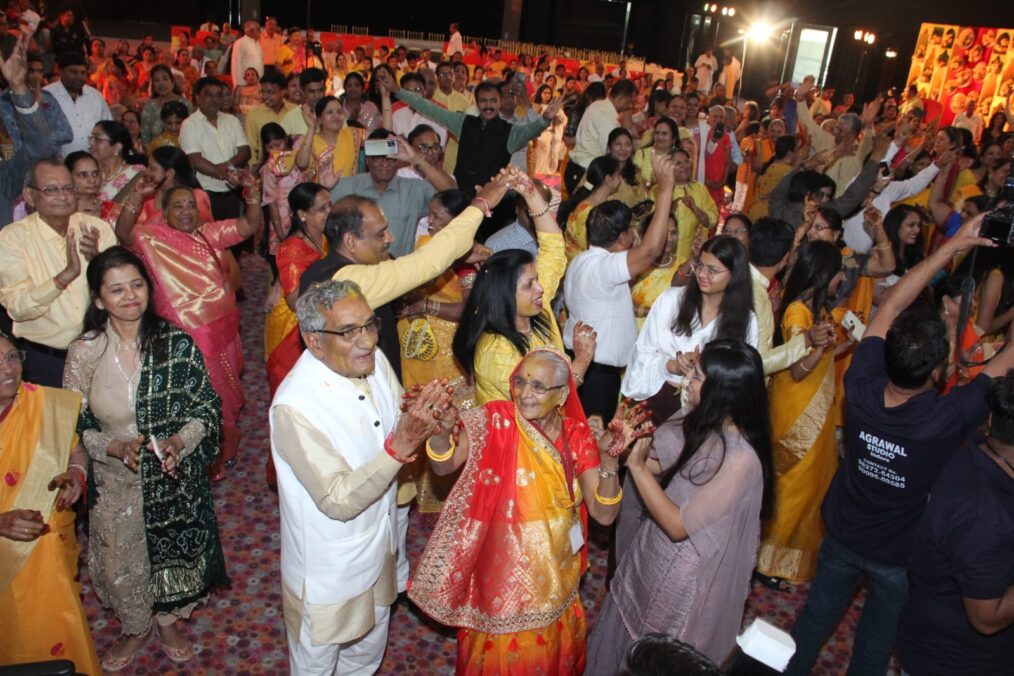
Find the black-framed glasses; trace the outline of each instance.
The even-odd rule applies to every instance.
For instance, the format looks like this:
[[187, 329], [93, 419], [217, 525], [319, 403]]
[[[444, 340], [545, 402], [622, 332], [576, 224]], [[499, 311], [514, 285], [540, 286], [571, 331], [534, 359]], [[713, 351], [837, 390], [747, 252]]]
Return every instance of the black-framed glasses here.
[[27, 356], [26, 350], [14, 350], [3, 355], [0, 355], [0, 360], [9, 365], [20, 364], [24, 362]]
[[323, 329], [311, 331], [315, 333], [321, 333], [338, 336], [344, 340], [353, 340], [360, 336], [363, 332], [373, 335], [378, 335], [380, 330], [381, 323], [379, 318], [375, 315], [362, 325], [340, 330]]
[[39, 187], [37, 186], [29, 185], [28, 188], [37, 191], [47, 198], [51, 198], [61, 193], [71, 195], [76, 194], [76, 188], [72, 185]]
[[543, 395], [550, 391], [567, 387], [567, 384], [552, 386], [548, 386], [538, 381], [528, 381], [520, 376], [515, 376], [511, 378], [511, 383], [514, 388], [519, 391], [523, 391], [527, 386], [537, 395]]
[[426, 153], [438, 153], [442, 150], [442, 146], [439, 143], [435, 144], [420, 144], [415, 147], [419, 152]]

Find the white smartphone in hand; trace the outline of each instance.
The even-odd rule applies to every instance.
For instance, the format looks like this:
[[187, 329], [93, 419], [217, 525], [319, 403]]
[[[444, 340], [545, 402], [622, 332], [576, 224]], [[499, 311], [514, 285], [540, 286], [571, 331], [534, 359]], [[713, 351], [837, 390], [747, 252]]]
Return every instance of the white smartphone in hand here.
[[866, 328], [866, 327], [856, 314], [850, 310], [846, 312], [842, 320], [842, 325], [846, 330], [857, 342], [862, 341]]

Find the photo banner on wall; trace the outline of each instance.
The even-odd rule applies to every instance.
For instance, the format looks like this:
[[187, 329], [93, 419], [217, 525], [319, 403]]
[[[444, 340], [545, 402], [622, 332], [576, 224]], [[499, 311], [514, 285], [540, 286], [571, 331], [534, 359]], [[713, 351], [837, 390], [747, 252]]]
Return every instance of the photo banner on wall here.
[[906, 84], [916, 84], [922, 99], [936, 102], [941, 106], [940, 124], [949, 125], [957, 114], [966, 111], [969, 101], [974, 101], [978, 113], [986, 120], [996, 111], [1014, 107], [1014, 57], [1011, 42], [1014, 29], [996, 28], [982, 28], [930, 23], [922, 23]]

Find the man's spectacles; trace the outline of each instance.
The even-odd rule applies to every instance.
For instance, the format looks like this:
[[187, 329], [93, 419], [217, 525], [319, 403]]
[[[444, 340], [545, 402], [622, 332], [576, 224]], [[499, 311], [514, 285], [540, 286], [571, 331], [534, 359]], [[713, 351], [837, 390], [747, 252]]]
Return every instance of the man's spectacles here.
[[54, 197], [61, 193], [71, 195], [76, 194], [76, 188], [72, 185], [39, 187], [29, 185], [28, 188], [39, 192], [44, 196], [48, 198]]
[[515, 376], [510, 380], [513, 387], [520, 392], [529, 387], [533, 393], [541, 396], [552, 390], [564, 388], [567, 384], [555, 386], [548, 386], [538, 381], [528, 381], [520, 376]]
[[337, 336], [344, 340], [353, 340], [360, 336], [363, 332], [373, 335], [378, 335], [380, 328], [380, 319], [376, 316], [374, 316], [362, 325], [340, 330], [335, 330], [323, 329], [311, 331], [317, 333], [322, 333]]
[[14, 350], [4, 355], [0, 356], [0, 361], [1, 361], [9, 365], [20, 364], [25, 361], [27, 354], [25, 350]]
[[425, 144], [420, 144], [415, 147], [419, 152], [426, 153], [436, 153], [441, 152], [442, 148], [440, 144], [433, 144], [429, 145]]
[[698, 260], [692, 262], [690, 266], [693, 272], [698, 275], [705, 275], [709, 278], [713, 278], [723, 273], [728, 272], [728, 270], [706, 265], [702, 262]]

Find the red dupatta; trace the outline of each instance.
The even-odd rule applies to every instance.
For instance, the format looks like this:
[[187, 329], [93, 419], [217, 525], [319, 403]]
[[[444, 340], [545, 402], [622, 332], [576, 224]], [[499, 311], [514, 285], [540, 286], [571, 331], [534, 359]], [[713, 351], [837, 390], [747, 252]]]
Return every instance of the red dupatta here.
[[560, 446], [550, 440], [533, 424], [521, 417], [512, 401], [494, 401], [464, 414], [461, 421], [471, 449], [463, 471], [445, 503], [444, 509], [419, 562], [409, 590], [410, 597], [422, 610], [441, 623], [492, 634], [503, 634], [542, 628], [554, 623], [571, 604], [578, 591], [578, 582], [586, 567], [586, 546], [573, 553], [568, 535], [575, 518], [581, 520], [583, 533], [587, 533], [586, 514], [576, 476], [597, 464], [597, 448], [576, 393], [576, 385], [570, 373], [571, 394], [565, 404]]

